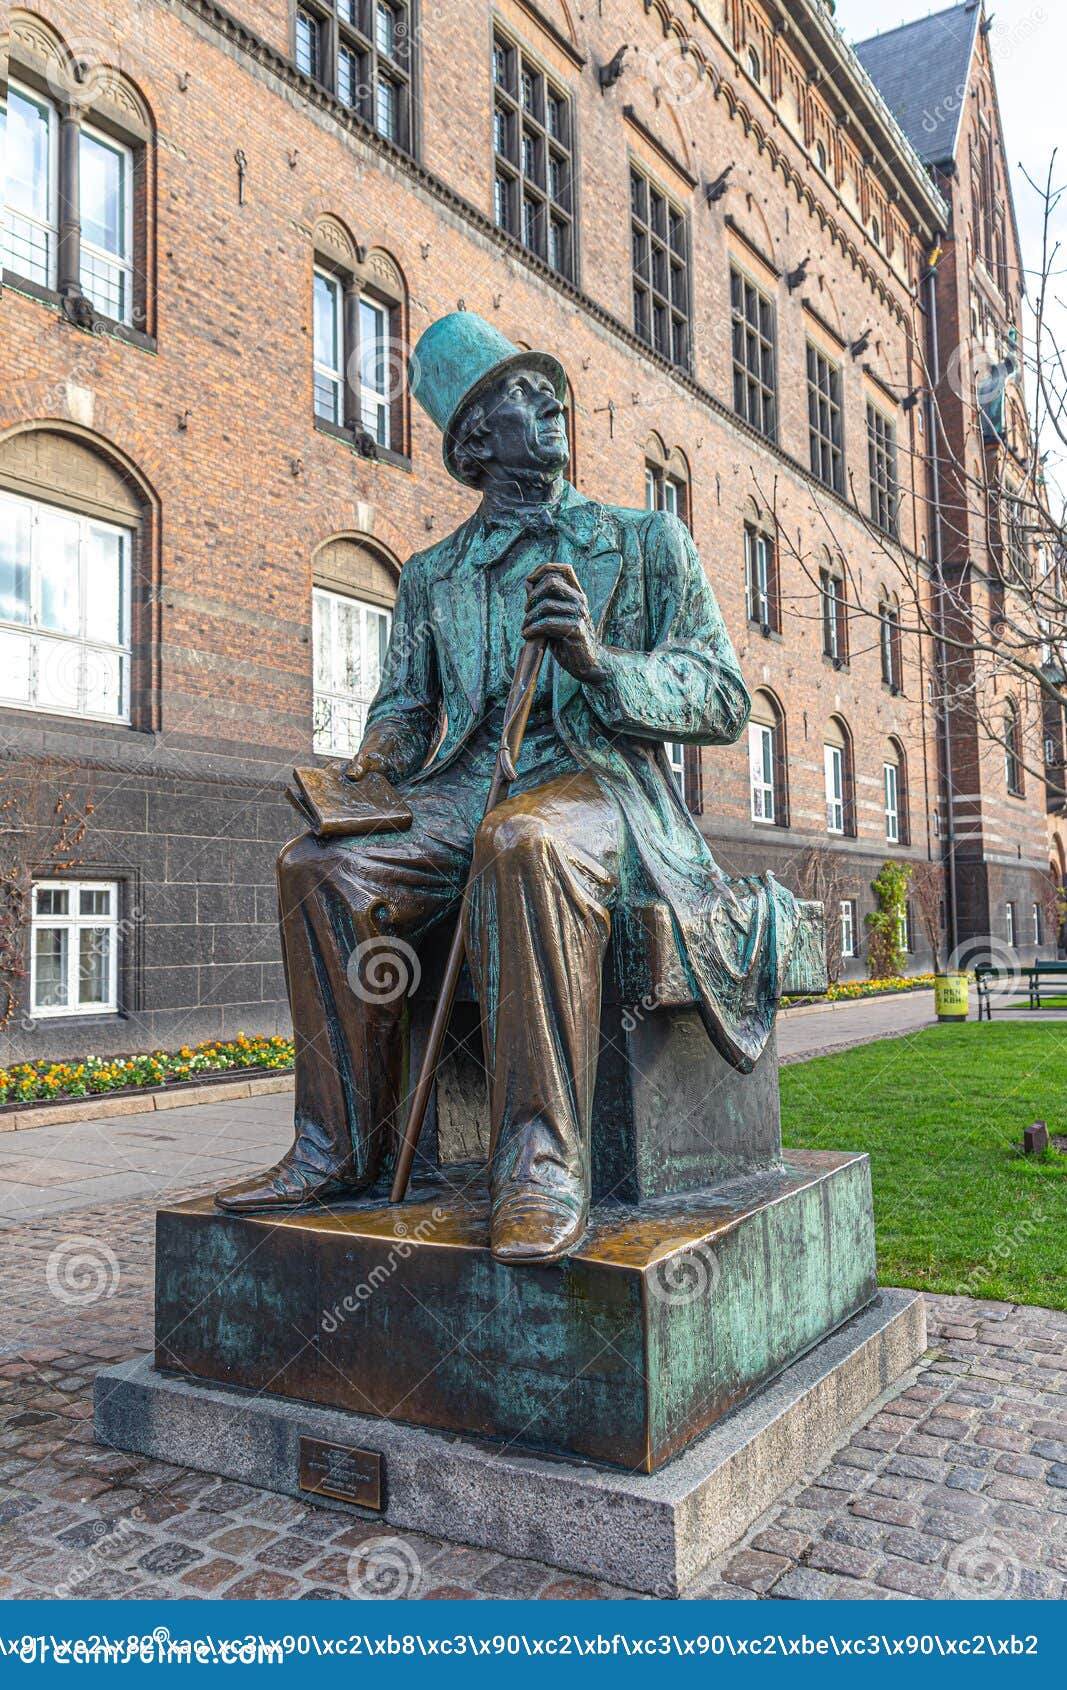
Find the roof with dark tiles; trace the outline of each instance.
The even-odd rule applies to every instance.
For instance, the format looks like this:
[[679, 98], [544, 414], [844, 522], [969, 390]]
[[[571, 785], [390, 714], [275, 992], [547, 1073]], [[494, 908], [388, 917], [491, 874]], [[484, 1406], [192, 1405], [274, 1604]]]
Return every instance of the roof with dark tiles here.
[[983, 11], [976, 0], [967, 1], [854, 44], [853, 50], [917, 153], [928, 166], [953, 158], [974, 44]]

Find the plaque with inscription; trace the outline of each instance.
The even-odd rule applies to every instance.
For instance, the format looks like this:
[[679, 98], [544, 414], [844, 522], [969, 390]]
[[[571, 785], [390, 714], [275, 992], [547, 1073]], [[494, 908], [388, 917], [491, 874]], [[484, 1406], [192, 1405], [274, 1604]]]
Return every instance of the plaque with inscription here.
[[308, 1437], [300, 1437], [300, 1486], [303, 1490], [380, 1511], [383, 1505], [382, 1488], [382, 1458], [380, 1452], [333, 1444]]

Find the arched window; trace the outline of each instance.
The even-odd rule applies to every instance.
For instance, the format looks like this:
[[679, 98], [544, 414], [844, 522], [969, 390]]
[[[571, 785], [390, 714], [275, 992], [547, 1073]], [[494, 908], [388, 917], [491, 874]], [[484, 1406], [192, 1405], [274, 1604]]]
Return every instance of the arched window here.
[[879, 223], [877, 218], [872, 218], [870, 227], [872, 239], [876, 245], [880, 244], [881, 234]]
[[314, 750], [322, 754], [351, 755], [358, 747], [365, 728], [367, 711], [377, 691], [391, 631], [392, 613], [399, 568], [390, 555], [364, 536], [340, 536], [329, 541], [317, 551], [313, 560], [313, 596]]
[[316, 226], [313, 295], [314, 414], [317, 422], [342, 431], [369, 457], [404, 453], [406, 432], [404, 372], [405, 291], [402, 276], [390, 256], [377, 248], [366, 255], [339, 221], [326, 217]]
[[148, 225], [152, 198], [153, 122], [140, 92], [114, 67], [84, 56], [78, 60], [48, 25], [35, 18], [33, 29], [12, 35], [6, 88], [0, 102], [0, 125], [6, 151], [3, 218], [0, 227], [0, 256], [3, 266], [27, 282], [59, 296], [69, 313], [85, 327], [98, 320], [151, 333], [151, 239]]
[[815, 147], [815, 156], [818, 169], [826, 175], [828, 166], [828, 157], [826, 148], [822, 140], [817, 140]]
[[1003, 736], [1006, 786], [1009, 795], [1022, 796], [1024, 791], [1021, 720], [1018, 706], [1014, 699], [1009, 699], [1006, 706], [1003, 724]]
[[778, 702], [768, 691], [759, 690], [753, 697], [748, 733], [750, 782], [750, 813], [752, 821], [782, 827], [788, 826], [785, 733], [784, 715]]
[[883, 764], [883, 786], [886, 839], [888, 844], [907, 846], [910, 842], [910, 833], [906, 757], [902, 744], [894, 738], [889, 741]]
[[677, 447], [668, 452], [660, 436], [654, 433], [650, 436], [645, 449], [645, 505], [648, 510], [667, 510], [689, 526], [690, 522], [689, 471], [686, 459]]
[[824, 773], [827, 831], [834, 835], [855, 836], [854, 775], [851, 734], [842, 717], [835, 716], [830, 719], [824, 738]]
[[879, 603], [879, 636], [882, 684], [895, 694], [901, 692], [903, 687], [902, 670], [900, 616], [899, 601], [896, 596], [883, 590]]
[[[0, 443], [0, 703], [39, 711], [152, 727], [151, 646], [147, 624], [155, 530], [152, 505], [145, 487], [110, 454], [79, 431], [41, 428], [19, 432]], [[142, 701], [135, 721], [134, 698]]]
[[760, 56], [755, 47], [751, 46], [747, 49], [746, 61], [749, 74], [758, 85], [762, 81], [762, 68]]
[[822, 654], [831, 660], [835, 668], [842, 669], [848, 667], [848, 613], [844, 567], [840, 559], [832, 559], [825, 549], [819, 572], [821, 603]]

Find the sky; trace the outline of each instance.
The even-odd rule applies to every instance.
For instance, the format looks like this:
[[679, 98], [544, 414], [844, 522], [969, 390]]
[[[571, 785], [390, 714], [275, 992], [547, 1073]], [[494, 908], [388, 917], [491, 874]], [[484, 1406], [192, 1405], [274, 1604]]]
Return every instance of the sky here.
[[[1067, 4], [1059, 0], [986, 0], [986, 18], [992, 20], [990, 43], [1022, 247], [1024, 268], [1036, 272], [1041, 266], [1042, 206], [1022, 174], [1024, 167], [1035, 180], [1044, 181], [1053, 149], [1058, 148], [1056, 181], [1067, 185], [1067, 97], [1063, 81], [1067, 64]], [[836, 20], [848, 39], [856, 41], [946, 8], [910, 0], [837, 0]], [[1060, 345], [1067, 345], [1067, 195], [1063, 196], [1052, 234], [1062, 242], [1053, 323]], [[1049, 471], [1061, 490], [1067, 490], [1067, 450], [1045, 434]]]

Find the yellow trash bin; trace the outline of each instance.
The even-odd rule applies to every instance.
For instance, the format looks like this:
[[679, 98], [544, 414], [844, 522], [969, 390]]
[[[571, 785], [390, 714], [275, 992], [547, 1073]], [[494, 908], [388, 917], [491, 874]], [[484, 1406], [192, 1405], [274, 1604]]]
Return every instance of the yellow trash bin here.
[[965, 1021], [968, 1015], [969, 1005], [969, 984], [967, 975], [963, 973], [955, 973], [935, 976], [935, 1006], [938, 1022], [950, 1022]]

